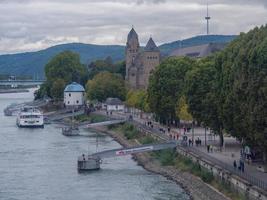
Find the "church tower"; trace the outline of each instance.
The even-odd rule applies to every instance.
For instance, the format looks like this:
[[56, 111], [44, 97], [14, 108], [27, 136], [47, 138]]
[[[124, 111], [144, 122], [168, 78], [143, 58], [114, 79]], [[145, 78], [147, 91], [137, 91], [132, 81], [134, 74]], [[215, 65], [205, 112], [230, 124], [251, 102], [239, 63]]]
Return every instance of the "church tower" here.
[[[126, 47], [125, 53], [126, 51], [126, 75], [125, 79], [128, 80], [129, 80], [130, 77], [128, 76], [132, 76], [129, 73], [131, 67], [133, 66], [134, 60], [139, 52], [140, 45], [139, 43], [138, 36], [134, 28], [132, 28], [128, 35]], [[133, 74], [133, 76], [136, 76], [136, 74]]]
[[142, 82], [143, 88], [147, 88], [148, 86], [149, 78], [152, 72], [155, 68], [157, 66], [160, 64], [160, 51], [159, 49], [152, 38], [151, 36], [150, 39], [148, 41], [143, 53], [143, 66], [144, 66]]

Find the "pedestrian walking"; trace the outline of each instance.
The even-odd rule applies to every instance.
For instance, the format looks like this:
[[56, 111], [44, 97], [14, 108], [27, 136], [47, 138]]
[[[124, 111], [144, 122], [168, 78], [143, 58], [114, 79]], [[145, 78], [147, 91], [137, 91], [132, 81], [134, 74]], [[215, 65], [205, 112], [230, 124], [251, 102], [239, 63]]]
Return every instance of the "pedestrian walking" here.
[[235, 171], [237, 167], [237, 165], [236, 160], [234, 160], [233, 164]]
[[209, 154], [210, 150], [210, 145], [207, 145], [207, 151]]
[[241, 171], [244, 172], [244, 161], [242, 159], [240, 165], [241, 163]]

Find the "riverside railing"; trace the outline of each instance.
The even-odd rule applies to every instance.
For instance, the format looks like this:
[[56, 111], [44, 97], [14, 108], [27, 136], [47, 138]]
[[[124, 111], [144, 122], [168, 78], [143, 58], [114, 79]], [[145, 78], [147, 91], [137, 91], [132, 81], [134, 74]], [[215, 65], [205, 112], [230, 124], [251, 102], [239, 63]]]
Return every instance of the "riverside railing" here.
[[245, 171], [243, 172], [240, 170], [236, 168], [235, 168], [231, 165], [221, 161], [215, 158], [208, 155], [194, 147], [189, 147], [185, 149], [190, 152], [191, 151], [201, 157], [209, 161], [214, 164], [219, 166], [224, 169], [242, 178], [248, 182], [252, 185], [256, 186], [264, 190], [267, 190], [267, 180], [261, 180]]

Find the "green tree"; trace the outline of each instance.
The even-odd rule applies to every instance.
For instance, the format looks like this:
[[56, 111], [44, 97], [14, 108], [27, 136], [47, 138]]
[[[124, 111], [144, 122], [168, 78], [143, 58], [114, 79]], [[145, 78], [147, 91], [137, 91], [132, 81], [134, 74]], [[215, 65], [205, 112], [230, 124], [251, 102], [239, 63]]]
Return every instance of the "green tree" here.
[[127, 94], [126, 98], [126, 102], [127, 106], [132, 107], [134, 107], [146, 112], [150, 111], [149, 110], [148, 102], [147, 101], [147, 94], [145, 90], [130, 90]]
[[101, 102], [105, 101], [108, 97], [112, 97], [114, 98], [116, 97], [124, 101], [125, 100], [126, 92], [124, 81], [121, 76], [107, 72], [102, 72], [98, 74], [93, 78], [94, 79], [88, 81], [86, 87], [87, 95], [90, 100], [97, 100]]
[[162, 123], [168, 123], [168, 121], [178, 120], [176, 114], [175, 109], [177, 105], [177, 100], [183, 95], [185, 84], [185, 76], [187, 72], [191, 69], [195, 61], [189, 58], [183, 57], [185, 58], [169, 58], [164, 61], [155, 69], [149, 79], [148, 94], [147, 100], [151, 111], [155, 113]]
[[89, 79], [91, 79], [96, 75], [101, 72], [105, 72], [104, 71], [113, 73], [118, 74], [120, 74], [124, 79], [126, 71], [126, 68], [125, 61], [122, 61], [115, 63], [114, 64], [111, 58], [112, 57], [107, 57], [106, 59], [102, 60], [97, 60], [92, 62], [88, 65], [89, 75]]
[[222, 147], [224, 141], [223, 138], [223, 127], [220, 110], [221, 105], [220, 104], [220, 100], [218, 91], [220, 90], [217, 83], [217, 74], [215, 66], [214, 58], [210, 57], [200, 60], [198, 60], [195, 64], [194, 68], [188, 72], [186, 79], [186, 86], [185, 93], [187, 100], [190, 112], [196, 121], [204, 123], [205, 126], [209, 126], [214, 132], [220, 136], [220, 142]]
[[62, 94], [65, 92], [63, 92], [66, 85], [65, 81], [62, 79], [56, 79], [53, 83], [51, 90], [51, 95], [53, 99], [58, 100], [64, 99], [63, 98], [64, 95]]
[[[59, 82], [62, 83], [68, 84], [74, 81], [84, 85], [88, 79], [88, 74], [87, 74], [85, 66], [80, 63], [80, 59], [79, 55], [70, 51], [65, 51], [61, 53], [60, 53], [54, 57], [49, 61], [45, 67], [46, 81], [35, 94], [35, 99], [39, 99], [47, 95], [51, 97], [59, 97], [58, 95], [54, 93], [55, 89], [52, 94], [51, 90], [53, 87], [58, 89], [59, 87]], [[60, 96], [61, 95], [62, 97], [63, 93], [63, 89], [62, 88]], [[57, 81], [59, 78], [62, 81]], [[55, 84], [56, 81], [58, 82]]]
[[183, 97], [182, 95], [178, 101], [176, 109], [176, 114], [177, 118], [187, 121], [192, 121], [193, 119], [192, 115], [190, 114], [188, 105], [186, 101], [186, 98], [183, 94]]
[[61, 79], [63, 80], [67, 83], [76, 82], [80, 83], [83, 78], [83, 76], [86, 76], [86, 68], [80, 63], [80, 59], [79, 55], [70, 51], [65, 51], [61, 53], [60, 53], [54, 57], [49, 61], [45, 67], [45, 71], [46, 77], [48, 82], [52, 82], [56, 80], [57, 79]]
[[46, 82], [41, 85], [39, 89], [34, 92], [34, 98], [35, 100], [43, 98], [45, 96], [51, 96], [50, 92], [51, 84], [46, 81]]
[[267, 25], [259, 28], [256, 28], [246, 34], [242, 34], [228, 46], [216, 60], [216, 68], [218, 76], [217, 83], [221, 88], [220, 93], [221, 105], [221, 114], [224, 126], [227, 131], [247, 144], [253, 147], [259, 147], [265, 154], [265, 160], [267, 157], [267, 94]]

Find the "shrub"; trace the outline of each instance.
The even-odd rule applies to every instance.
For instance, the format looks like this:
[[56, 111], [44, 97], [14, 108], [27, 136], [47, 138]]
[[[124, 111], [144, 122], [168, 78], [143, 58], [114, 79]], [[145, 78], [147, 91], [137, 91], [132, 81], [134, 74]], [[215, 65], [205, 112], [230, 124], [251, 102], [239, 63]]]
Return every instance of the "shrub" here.
[[156, 141], [153, 137], [149, 136], [145, 136], [145, 137], [139, 139], [139, 141], [143, 144], [151, 144], [155, 142]]
[[174, 163], [176, 155], [176, 151], [172, 149], [168, 149], [164, 150], [156, 151], [154, 154], [157, 159], [158, 159], [163, 166], [174, 165]]
[[209, 183], [211, 183], [214, 179], [214, 177], [212, 173], [202, 168], [201, 171], [201, 178], [204, 182]]

